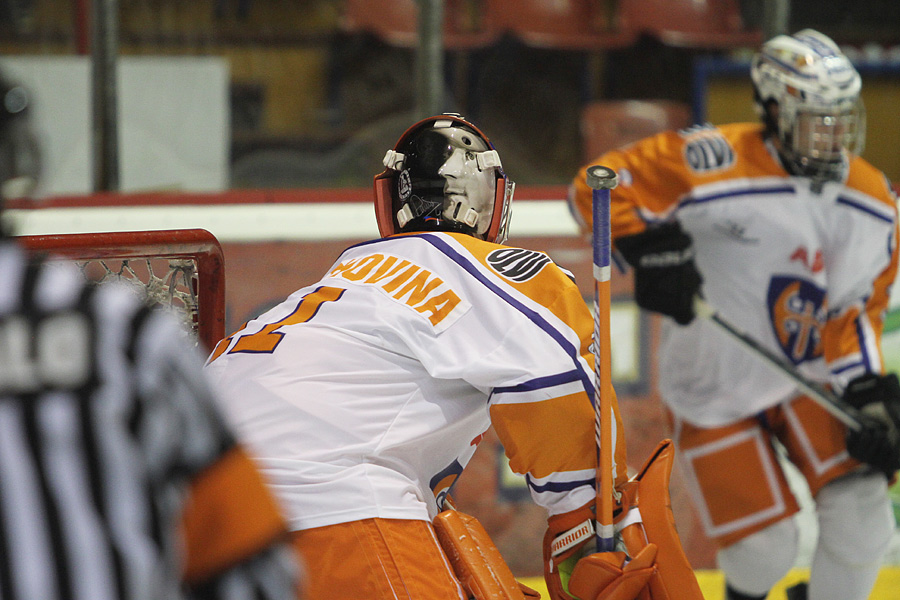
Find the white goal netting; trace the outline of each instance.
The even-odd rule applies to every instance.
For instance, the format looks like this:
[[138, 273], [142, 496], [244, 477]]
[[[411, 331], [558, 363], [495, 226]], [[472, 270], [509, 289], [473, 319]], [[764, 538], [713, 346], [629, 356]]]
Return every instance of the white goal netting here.
[[19, 238], [26, 248], [60, 259], [73, 261], [88, 280], [100, 282], [121, 281], [143, 290], [150, 303], [169, 308], [181, 320], [186, 330], [209, 351], [224, 334], [224, 263], [221, 247], [213, 235], [201, 229], [25, 236]]

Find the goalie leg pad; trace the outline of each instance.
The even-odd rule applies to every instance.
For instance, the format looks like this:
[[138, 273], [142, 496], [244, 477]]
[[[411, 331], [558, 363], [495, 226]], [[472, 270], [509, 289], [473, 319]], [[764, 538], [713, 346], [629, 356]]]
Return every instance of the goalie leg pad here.
[[[669, 481], [673, 465], [675, 448], [671, 440], [662, 440], [640, 471], [627, 485], [637, 486], [625, 496], [634, 498], [633, 502], [640, 512], [644, 536], [628, 536], [623, 538], [627, 545], [631, 539], [644, 539], [658, 547], [656, 560], [658, 576], [650, 579], [649, 583], [652, 599], [676, 598], [680, 600], [702, 600], [703, 596], [692, 567], [686, 557], [676, 529], [669, 492]], [[626, 547], [631, 556], [637, 556], [642, 548]], [[623, 511], [618, 520], [626, 519], [629, 511]]]
[[438, 514], [434, 521], [435, 532], [442, 548], [447, 556], [456, 575], [465, 590], [476, 600], [526, 600], [526, 598], [540, 598], [538, 593], [518, 583], [488, 534], [478, 520], [471, 516], [454, 510], [447, 510]]

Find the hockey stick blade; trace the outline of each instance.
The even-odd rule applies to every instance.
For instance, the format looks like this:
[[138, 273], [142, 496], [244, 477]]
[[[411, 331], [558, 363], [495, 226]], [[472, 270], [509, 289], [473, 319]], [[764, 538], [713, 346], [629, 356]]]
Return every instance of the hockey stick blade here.
[[699, 316], [705, 318], [717, 326], [733, 339], [741, 344], [743, 348], [764, 361], [790, 379], [803, 392], [852, 430], [859, 431], [863, 428], [858, 410], [844, 401], [820, 383], [809, 380], [794, 367], [766, 348], [746, 333], [728, 321], [703, 299], [696, 297], [694, 303], [695, 313]]

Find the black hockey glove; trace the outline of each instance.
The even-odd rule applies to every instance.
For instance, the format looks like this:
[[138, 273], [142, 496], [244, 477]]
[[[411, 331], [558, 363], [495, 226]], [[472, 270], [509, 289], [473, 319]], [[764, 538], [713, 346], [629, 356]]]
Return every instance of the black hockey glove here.
[[847, 435], [847, 448], [851, 456], [874, 467], [885, 474], [890, 479], [895, 471], [900, 470], [900, 382], [895, 374], [881, 375], [870, 373], [850, 381], [842, 399], [861, 411], [863, 427], [860, 431], [849, 431]]
[[635, 270], [635, 300], [641, 308], [671, 316], [678, 324], [685, 325], [691, 322], [695, 316], [693, 304], [703, 279], [695, 266], [692, 241], [689, 235], [682, 230], [679, 223], [675, 222], [651, 228], [639, 234], [623, 237], [616, 241], [616, 247], [625, 259]]

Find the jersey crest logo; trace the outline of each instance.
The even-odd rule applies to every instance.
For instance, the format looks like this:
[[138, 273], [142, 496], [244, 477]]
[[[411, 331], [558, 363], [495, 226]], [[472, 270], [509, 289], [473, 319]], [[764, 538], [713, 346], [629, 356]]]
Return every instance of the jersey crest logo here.
[[684, 150], [685, 161], [691, 170], [698, 173], [702, 173], [729, 168], [735, 164], [736, 156], [733, 148], [721, 133], [713, 132], [704, 132], [703, 134], [694, 136], [687, 141]]
[[523, 282], [535, 277], [551, 260], [546, 254], [536, 251], [517, 248], [504, 248], [495, 250], [488, 254], [486, 260], [489, 266], [500, 275], [515, 282]]
[[770, 319], [776, 339], [784, 354], [794, 365], [821, 357], [823, 353], [821, 332], [826, 320], [827, 312], [825, 291], [813, 283], [793, 277], [775, 276], [770, 282], [767, 298]]

